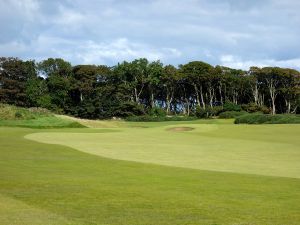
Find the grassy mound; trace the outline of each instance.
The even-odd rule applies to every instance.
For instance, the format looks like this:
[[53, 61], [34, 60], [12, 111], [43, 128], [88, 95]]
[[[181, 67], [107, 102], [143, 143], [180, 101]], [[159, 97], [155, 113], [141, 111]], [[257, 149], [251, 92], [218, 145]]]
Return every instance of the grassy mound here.
[[42, 108], [24, 108], [6, 104], [0, 104], [0, 120], [22, 120], [35, 119], [41, 117], [49, 116], [53, 115], [49, 110]]
[[75, 121], [70, 120], [58, 117], [46, 109], [40, 108], [25, 108], [4, 104], [0, 104], [0, 126], [17, 127], [41, 128], [61, 128], [66, 127], [70, 128], [85, 127], [79, 123]]
[[245, 114], [240, 116], [236, 118], [235, 123], [238, 124], [299, 124], [300, 122], [300, 117], [299, 115], [283, 114], [274, 115], [264, 114], [260, 114], [254, 113], [256, 114]]

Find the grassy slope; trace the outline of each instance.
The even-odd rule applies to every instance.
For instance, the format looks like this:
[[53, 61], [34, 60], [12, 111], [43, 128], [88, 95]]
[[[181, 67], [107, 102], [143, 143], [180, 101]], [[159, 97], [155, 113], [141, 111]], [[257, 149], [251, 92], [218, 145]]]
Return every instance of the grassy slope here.
[[[151, 224], [242, 224], [287, 225], [300, 224], [300, 192], [300, 180], [292, 178], [274, 177], [197, 170], [146, 164], [108, 159], [86, 154], [64, 146], [43, 144], [24, 139], [23, 136], [35, 132], [48, 132], [48, 130], [35, 130], [20, 128], [0, 128], [0, 220], [2, 225], [27, 224]], [[106, 135], [119, 129], [63, 129], [64, 134], [77, 132]], [[216, 133], [225, 139], [240, 133], [238, 129], [233, 133]], [[130, 131], [140, 132], [142, 128], [131, 128]], [[54, 134], [63, 130], [50, 130]], [[200, 135], [209, 136], [210, 132], [205, 132]], [[150, 125], [155, 128], [158, 124], [154, 123]], [[279, 142], [286, 139], [282, 136]], [[259, 134], [252, 138], [259, 138]]]
[[68, 128], [75, 127], [85, 127], [85, 126], [69, 118], [63, 118], [59, 116], [55, 115], [49, 111], [45, 109], [39, 108], [24, 108], [6, 104], [0, 104], [0, 126], [11, 127], [18, 127], [41, 128], [55, 128], [70, 127]]
[[[143, 123], [135, 124], [136, 128], [119, 128], [115, 130], [119, 133], [95, 133], [91, 134], [55, 132], [57, 133], [38, 133], [27, 135], [26, 138], [46, 143], [61, 144], [89, 153], [115, 159], [152, 163], [171, 166], [175, 166], [198, 169], [231, 172], [300, 178], [300, 125], [254, 125], [250, 126], [229, 124], [205, 124], [177, 123], [177, 125], [174, 123], [162, 123], [169, 126], [164, 126], [160, 123], [150, 123], [150, 127], [144, 128], [149, 123]], [[180, 126], [196, 128], [195, 130], [187, 132], [172, 132], [167, 129]], [[128, 125], [133, 126], [134, 122]], [[221, 119], [217, 122], [221, 123]]]
[[38, 128], [69, 128], [84, 127], [84, 126], [78, 123], [71, 120], [63, 119], [56, 116], [49, 116], [45, 117], [40, 117], [35, 119], [19, 120], [0, 120], [0, 126], [11, 127], [19, 127]]

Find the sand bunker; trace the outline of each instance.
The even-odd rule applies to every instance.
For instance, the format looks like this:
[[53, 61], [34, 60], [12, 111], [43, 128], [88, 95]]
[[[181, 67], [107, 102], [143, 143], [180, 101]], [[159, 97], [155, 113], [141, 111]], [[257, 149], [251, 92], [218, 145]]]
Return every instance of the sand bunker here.
[[195, 129], [196, 128], [188, 127], [175, 127], [167, 129], [169, 131], [179, 132], [186, 131], [190, 131]]

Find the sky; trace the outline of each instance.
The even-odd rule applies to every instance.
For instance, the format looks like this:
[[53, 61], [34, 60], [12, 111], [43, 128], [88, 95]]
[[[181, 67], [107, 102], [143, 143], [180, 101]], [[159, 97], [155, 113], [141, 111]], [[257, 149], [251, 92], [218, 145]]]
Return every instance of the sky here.
[[177, 65], [197, 60], [207, 62], [213, 65], [221, 65], [236, 68], [247, 69], [251, 66], [274, 66], [294, 68], [300, 70], [300, 0], [151, 0], [23, 0], [0, 0], [0, 56], [18, 57], [25, 60], [32, 59], [39, 61], [51, 57], [64, 59], [75, 65], [79, 64], [114, 65], [125, 60], [130, 61], [137, 58], [147, 58], [151, 61], [160, 60], [165, 64]]

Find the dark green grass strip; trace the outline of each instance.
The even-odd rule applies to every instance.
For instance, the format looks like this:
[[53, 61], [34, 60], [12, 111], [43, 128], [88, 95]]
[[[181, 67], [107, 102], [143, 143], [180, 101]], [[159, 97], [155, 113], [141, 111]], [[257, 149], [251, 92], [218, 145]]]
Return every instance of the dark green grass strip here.
[[[67, 147], [42, 144], [24, 139], [23, 136], [33, 131], [29, 129], [11, 128], [0, 128], [0, 194], [23, 202], [31, 206], [62, 216], [68, 220], [70, 224], [164, 224], [199, 224], [203, 225], [222, 224], [234, 224], [293, 225], [300, 224], [300, 180], [296, 179], [212, 172], [151, 165], [106, 159], [77, 151]], [[15, 212], [12, 222], [22, 215]], [[6, 218], [11, 215], [0, 215], [6, 222], [11, 218]], [[22, 218], [18, 219], [19, 223], [6, 223], [10, 225], [22, 223]], [[54, 220], [52, 224], [64, 224]]]

